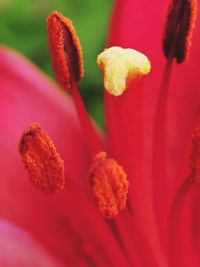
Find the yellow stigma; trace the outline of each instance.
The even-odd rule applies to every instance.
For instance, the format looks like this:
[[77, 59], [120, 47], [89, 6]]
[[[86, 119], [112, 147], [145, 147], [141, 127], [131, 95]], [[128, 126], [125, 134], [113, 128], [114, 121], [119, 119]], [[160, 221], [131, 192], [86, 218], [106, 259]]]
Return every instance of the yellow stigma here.
[[125, 91], [127, 82], [132, 81], [138, 77], [148, 74], [151, 68], [150, 62], [147, 57], [143, 54], [135, 50], [131, 49], [124, 49], [120, 47], [112, 47], [104, 50], [102, 53], [98, 55], [97, 59], [97, 63], [99, 67], [102, 71], [104, 76], [104, 86], [107, 91], [112, 95], [117, 96], [121, 95]]

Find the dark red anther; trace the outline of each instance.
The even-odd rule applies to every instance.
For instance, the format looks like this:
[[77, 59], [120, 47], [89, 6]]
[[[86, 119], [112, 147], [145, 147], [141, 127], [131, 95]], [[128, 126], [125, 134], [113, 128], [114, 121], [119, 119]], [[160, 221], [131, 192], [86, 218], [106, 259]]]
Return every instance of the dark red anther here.
[[176, 58], [177, 63], [181, 63], [188, 55], [189, 49], [191, 45], [192, 36], [192, 32], [195, 26], [196, 17], [197, 11], [197, 0], [172, 0], [168, 8], [167, 20], [166, 22], [163, 40], [163, 50], [166, 58]]

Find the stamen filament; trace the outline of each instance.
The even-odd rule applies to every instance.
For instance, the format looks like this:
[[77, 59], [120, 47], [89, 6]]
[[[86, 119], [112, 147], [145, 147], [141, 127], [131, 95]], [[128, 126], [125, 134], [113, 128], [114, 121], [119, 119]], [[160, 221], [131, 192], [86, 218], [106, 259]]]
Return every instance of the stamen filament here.
[[[168, 222], [168, 250], [170, 261], [170, 266], [181, 266], [184, 264], [181, 257], [177, 257], [178, 253], [181, 255], [181, 243], [180, 241], [182, 236], [181, 229], [182, 231], [181, 224], [181, 217], [183, 214], [184, 208], [184, 204], [189, 195], [191, 190], [195, 185], [199, 185], [200, 181], [200, 139], [199, 116], [199, 112], [197, 111], [192, 127], [191, 131], [189, 135], [190, 140], [186, 147], [186, 153], [184, 157], [181, 165], [182, 167], [180, 171], [180, 178], [187, 177], [179, 188], [172, 203], [170, 210]], [[186, 244], [187, 246], [187, 250], [192, 249], [190, 244]]]
[[[153, 145], [152, 149], [153, 157], [152, 155], [153, 160], [153, 164], [152, 177], [154, 177], [155, 185], [154, 187], [156, 199], [155, 198], [156, 211], [160, 219], [164, 217], [159, 214], [165, 211], [160, 206], [168, 204], [163, 202], [167, 200], [162, 196], [165, 196], [166, 190], [168, 187], [166, 176], [167, 176], [166, 161], [166, 130], [167, 100], [169, 85], [170, 81], [170, 77], [172, 69], [173, 58], [171, 56], [167, 61], [164, 71], [159, 92], [158, 100], [155, 113], [155, 122], [153, 132]], [[163, 229], [160, 229], [160, 233], [164, 233]], [[159, 225], [164, 225], [163, 223]]]
[[192, 185], [194, 185], [194, 180], [190, 178], [186, 179], [178, 191], [173, 202], [172, 206], [170, 210], [169, 218], [168, 223], [169, 221], [168, 228], [168, 250], [170, 262], [170, 266], [174, 266], [174, 267], [178, 266], [182, 266], [181, 262], [184, 260], [182, 258], [176, 255], [180, 255], [180, 246], [181, 242], [180, 242], [182, 234], [180, 224], [181, 226], [181, 217], [184, 204], [185, 201], [188, 196], [189, 193], [192, 188]]
[[103, 146], [102, 140], [101, 139], [94, 127], [90, 118], [86, 110], [84, 103], [82, 99], [78, 88], [76, 83], [73, 83], [72, 91], [71, 91], [74, 103], [80, 123], [82, 127], [87, 143], [89, 149], [92, 156], [102, 150]]
[[[135, 236], [133, 233], [132, 229], [134, 226], [131, 217], [131, 228], [129, 227], [128, 226], [129, 222], [126, 221], [126, 222], [123, 221], [121, 216], [117, 216], [116, 219], [109, 222], [110, 227], [114, 234], [114, 235], [119, 243], [131, 267], [132, 266], [140, 266], [141, 262], [141, 258], [139, 256], [139, 251], [137, 251], [137, 249], [133, 241], [133, 235], [135, 241]], [[126, 227], [124, 227], [124, 223], [126, 223]], [[130, 216], [128, 219], [127, 217], [125, 218], [130, 220]]]

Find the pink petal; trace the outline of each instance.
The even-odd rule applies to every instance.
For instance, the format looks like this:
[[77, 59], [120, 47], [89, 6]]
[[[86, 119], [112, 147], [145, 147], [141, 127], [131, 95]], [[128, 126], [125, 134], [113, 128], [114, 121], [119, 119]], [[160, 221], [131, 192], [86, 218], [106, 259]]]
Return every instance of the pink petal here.
[[[70, 100], [60, 92], [47, 76], [42, 73], [33, 65], [27, 60], [7, 48], [0, 47], [0, 65], [1, 103], [0, 108], [1, 114], [0, 121], [1, 137], [0, 141], [1, 149], [0, 159], [1, 181], [0, 197], [2, 205], [0, 211], [0, 216], [10, 220], [25, 228], [33, 234], [57, 255], [66, 259], [64, 244], [66, 239], [63, 234], [66, 230], [63, 225], [61, 228], [60, 216], [57, 217], [56, 207], [49, 206], [49, 199], [38, 193], [32, 186], [20, 158], [17, 148], [20, 136], [24, 128], [33, 122], [39, 122], [49, 134], [55, 142], [58, 149], [65, 162], [67, 175], [74, 181], [79, 181], [83, 188], [88, 184], [82, 177], [84, 177], [87, 169], [88, 159], [87, 149], [83, 139], [81, 130], [72, 104]], [[50, 221], [46, 224], [48, 216]]]
[[56, 262], [51, 255], [48, 254], [29, 234], [23, 230], [7, 221], [1, 219], [0, 222], [0, 265], [4, 267], [28, 267], [26, 266], [33, 267], [42, 267], [46, 266], [51, 267], [57, 267], [62, 266]]

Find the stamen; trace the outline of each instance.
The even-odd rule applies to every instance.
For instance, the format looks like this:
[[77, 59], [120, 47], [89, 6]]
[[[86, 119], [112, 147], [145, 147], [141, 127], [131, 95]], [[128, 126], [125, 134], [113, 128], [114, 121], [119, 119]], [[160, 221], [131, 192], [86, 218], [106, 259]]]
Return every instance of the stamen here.
[[73, 25], [71, 20], [63, 16], [59, 12], [55, 11], [47, 17], [47, 26], [49, 43], [50, 53], [52, 58], [53, 66], [55, 72], [59, 83], [62, 87], [68, 91], [72, 91], [72, 82], [79, 83], [83, 75], [83, 67], [82, 52], [80, 42]]
[[181, 63], [188, 55], [189, 49], [191, 45], [192, 33], [195, 26], [196, 17], [197, 13], [197, 0], [172, 0], [169, 5], [167, 19], [164, 33], [163, 44], [163, 50], [166, 58], [176, 58], [177, 63]]
[[96, 154], [92, 161], [89, 171], [89, 175], [92, 192], [94, 196], [99, 210], [103, 217], [109, 219], [113, 218], [121, 211], [125, 208], [126, 203], [127, 199], [128, 189], [129, 183], [127, 179], [127, 175], [121, 166], [112, 158], [108, 158], [106, 152], [101, 152]]
[[25, 165], [25, 167], [29, 173], [31, 181], [36, 188], [40, 191], [46, 194], [52, 194], [61, 191], [64, 187], [65, 182], [64, 165], [63, 161], [60, 156], [57, 152], [54, 144], [45, 131], [38, 124], [34, 123], [29, 126], [22, 135], [19, 145], [19, 152], [21, 156], [22, 160]]
[[150, 62], [146, 56], [132, 49], [124, 49], [120, 47], [112, 47], [105, 50], [105, 51], [98, 55], [97, 59], [97, 63], [99, 67], [102, 71], [104, 76], [104, 87], [111, 95], [118, 96], [122, 94], [125, 91], [127, 83], [129, 83], [138, 77], [145, 75], [149, 73], [151, 67]]
[[47, 21], [47, 25], [49, 40], [49, 44], [50, 52], [52, 57], [53, 67], [56, 74], [57, 80], [62, 87], [68, 91], [71, 92], [79, 120], [82, 126], [88, 146], [92, 154], [97, 152], [102, 145], [101, 139], [98, 135], [93, 125], [82, 100], [80, 93], [78, 89], [78, 84], [83, 76], [83, 67], [82, 52], [80, 43], [74, 27], [71, 21], [67, 18], [66, 18], [56, 11], [49, 15]]

